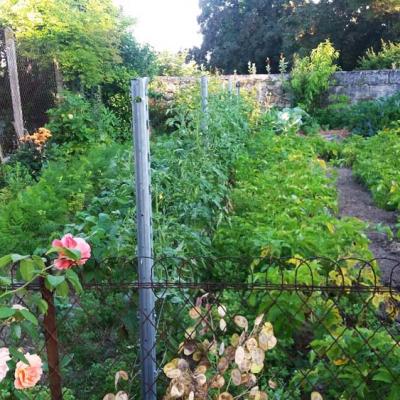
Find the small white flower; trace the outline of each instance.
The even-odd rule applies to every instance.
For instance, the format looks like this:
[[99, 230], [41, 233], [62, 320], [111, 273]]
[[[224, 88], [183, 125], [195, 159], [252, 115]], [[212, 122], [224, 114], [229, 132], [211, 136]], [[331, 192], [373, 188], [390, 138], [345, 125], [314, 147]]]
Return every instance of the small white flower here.
[[71, 121], [74, 117], [73, 114], [68, 114], [68, 117]]
[[289, 113], [287, 112], [282, 112], [280, 116], [281, 120], [286, 121], [288, 121], [290, 117]]

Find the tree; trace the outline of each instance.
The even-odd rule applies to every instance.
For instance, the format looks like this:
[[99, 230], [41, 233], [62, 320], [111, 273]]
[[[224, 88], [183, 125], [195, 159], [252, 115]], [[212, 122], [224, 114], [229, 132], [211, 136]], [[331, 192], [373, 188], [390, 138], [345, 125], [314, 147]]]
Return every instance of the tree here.
[[114, 65], [122, 62], [120, 51], [122, 34], [130, 23], [124, 18], [110, 0], [4, 0], [0, 6], [0, 26], [10, 26], [16, 34], [20, 53], [43, 64], [57, 62], [66, 80], [72, 82], [77, 82], [86, 87], [91, 87], [103, 81]]
[[279, 55], [282, 51], [289, 60], [296, 52], [303, 56], [307, 54], [320, 43], [329, 39], [341, 53], [339, 64], [344, 69], [354, 69], [358, 59], [369, 48], [379, 49], [381, 40], [394, 41], [400, 36], [400, 6], [398, 0], [322, 0], [318, 1], [300, 0], [200, 0], [201, 13], [199, 21], [204, 40], [201, 48], [192, 49], [191, 53], [198, 63], [203, 63], [212, 68], [219, 68], [230, 74], [235, 69], [242, 73], [247, 72], [247, 61], [255, 62], [258, 71], [265, 71], [265, 59], [270, 58], [273, 71], [277, 71]]
[[320, 43], [327, 39], [331, 40], [334, 46], [340, 53], [339, 65], [346, 70], [351, 70], [356, 66], [359, 58], [369, 48], [380, 48], [381, 40], [394, 40], [400, 35], [400, 16], [398, 8], [393, 6], [393, 0], [321, 0], [317, 3], [306, 0], [293, 0], [291, 3], [290, 12], [281, 20], [281, 24], [285, 27], [282, 51], [288, 54], [298, 53], [302, 56], [307, 54]]
[[199, 22], [203, 36], [203, 43], [200, 49], [193, 49], [191, 53], [199, 64], [205, 64], [213, 68], [220, 68], [226, 73], [232, 73], [235, 69], [239, 72], [247, 72], [248, 61], [255, 62], [259, 71], [265, 70], [266, 58], [270, 58], [274, 67], [277, 68], [281, 46], [282, 35], [280, 31], [278, 22], [285, 11], [283, 7], [284, 0], [273, 0], [269, 1], [259, 0], [200, 0], [200, 5], [202, 12], [199, 18]]
[[167, 51], [162, 51], [164, 52], [159, 53], [157, 58], [158, 68], [159, 75], [164, 76], [192, 76], [200, 73], [200, 70], [197, 64], [192, 60], [190, 60], [190, 57], [187, 51], [184, 51], [176, 53], [172, 53]]

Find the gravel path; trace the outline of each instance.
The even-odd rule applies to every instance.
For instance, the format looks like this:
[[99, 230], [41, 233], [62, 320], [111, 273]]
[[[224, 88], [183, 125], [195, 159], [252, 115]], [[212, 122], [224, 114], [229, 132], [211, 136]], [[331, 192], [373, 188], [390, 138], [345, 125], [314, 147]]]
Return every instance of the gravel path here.
[[393, 284], [400, 285], [400, 240], [390, 240], [387, 234], [378, 231], [377, 225], [384, 226], [388, 226], [395, 235], [396, 231], [396, 226], [398, 219], [396, 212], [387, 211], [377, 207], [374, 203], [370, 193], [361, 185], [353, 177], [351, 169], [345, 168], [338, 168], [338, 185], [340, 216], [349, 216], [356, 217], [370, 224], [367, 234], [371, 242], [370, 248], [376, 258], [379, 259], [379, 263], [382, 273], [383, 282], [388, 283], [390, 280], [391, 271], [397, 266], [393, 275]]

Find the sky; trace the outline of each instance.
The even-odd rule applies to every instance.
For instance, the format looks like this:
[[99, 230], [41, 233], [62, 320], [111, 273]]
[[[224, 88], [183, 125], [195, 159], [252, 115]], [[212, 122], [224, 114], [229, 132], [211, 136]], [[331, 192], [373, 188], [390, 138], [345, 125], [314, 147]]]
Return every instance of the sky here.
[[199, 27], [196, 19], [200, 12], [198, 5], [198, 0], [114, 0], [117, 4], [122, 6], [125, 14], [135, 18], [136, 22], [134, 30], [134, 35], [139, 42], [148, 43], [154, 47], [157, 51], [169, 50], [174, 52], [201, 44], [201, 36], [199, 32]]

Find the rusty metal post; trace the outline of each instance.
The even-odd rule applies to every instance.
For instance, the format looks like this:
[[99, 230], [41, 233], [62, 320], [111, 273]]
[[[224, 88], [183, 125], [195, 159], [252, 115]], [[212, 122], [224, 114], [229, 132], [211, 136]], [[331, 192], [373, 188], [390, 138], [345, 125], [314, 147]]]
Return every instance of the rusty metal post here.
[[51, 400], [63, 400], [59, 356], [56, 320], [56, 312], [53, 293], [45, 287], [43, 279], [41, 286], [41, 292], [43, 299], [48, 303], [48, 309], [44, 319], [44, 330], [49, 372], [49, 383], [51, 396]]

